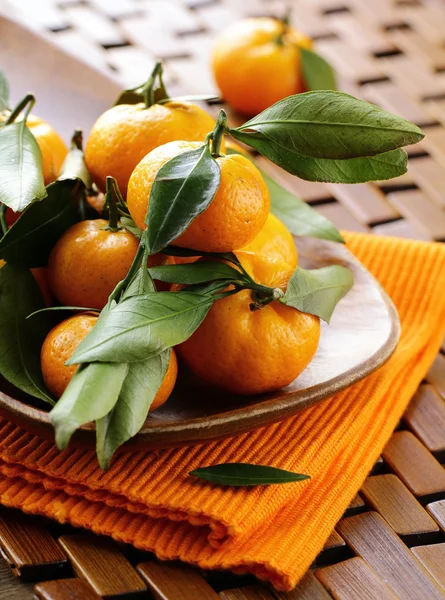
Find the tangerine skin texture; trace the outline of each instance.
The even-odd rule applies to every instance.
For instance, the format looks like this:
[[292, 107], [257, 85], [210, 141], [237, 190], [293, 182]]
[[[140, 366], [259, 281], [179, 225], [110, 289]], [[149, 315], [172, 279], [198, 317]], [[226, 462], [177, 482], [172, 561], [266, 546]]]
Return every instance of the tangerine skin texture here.
[[285, 225], [273, 214], [270, 212], [263, 227], [254, 239], [240, 250], [246, 252], [251, 252], [255, 254], [263, 255], [276, 260], [286, 262], [291, 268], [296, 269], [298, 262], [298, 253], [292, 235]]
[[138, 241], [131, 233], [124, 229], [114, 232], [106, 230], [108, 223], [103, 219], [82, 221], [74, 225], [65, 232], [51, 251], [48, 264], [48, 274], [50, 286], [54, 294], [61, 304], [69, 306], [80, 306], [88, 308], [102, 309], [107, 302], [109, 296], [115, 287], [126, 275], [136, 254], [138, 246]]
[[48, 389], [54, 397], [58, 398], [62, 395], [75, 372], [77, 368], [77, 365], [66, 366], [65, 363], [72, 354], [78, 345], [88, 334], [94, 326], [97, 320], [97, 316], [87, 313], [82, 313], [69, 318], [56, 325], [49, 333], [45, 339], [41, 351], [41, 368], [44, 381]]
[[126, 196], [128, 182], [133, 171], [144, 156], [160, 145], [176, 140], [204, 141], [207, 134], [212, 131], [215, 125], [213, 118], [197, 105], [185, 102], [169, 102], [163, 105], [155, 104], [147, 109], [143, 103], [132, 105], [118, 105], [103, 113], [95, 123], [89, 135], [85, 149], [85, 161], [94, 181], [101, 190], [105, 192], [106, 176], [110, 175], [116, 178], [122, 195]]
[[42, 167], [45, 186], [55, 180], [59, 176], [62, 165], [67, 155], [68, 151], [66, 144], [52, 127], [43, 120], [36, 116], [30, 115], [27, 119], [27, 124], [30, 130], [36, 139], [42, 155]]
[[[312, 359], [317, 349], [320, 335], [320, 323], [318, 317], [304, 313], [275, 301], [259, 310], [251, 311], [249, 307], [252, 299], [250, 290], [244, 290], [234, 295], [218, 300], [212, 307], [203, 322], [191, 337], [177, 348], [179, 356], [195, 374], [215, 385], [236, 394], [249, 395], [273, 391], [286, 386], [296, 379]], [[236, 253], [246, 270], [259, 282], [284, 289], [293, 271], [287, 264], [251, 254]]]
[[242, 115], [253, 116], [285, 97], [305, 91], [301, 70], [301, 61], [299, 47], [312, 48], [312, 41], [290, 27], [284, 36], [282, 45], [277, 44], [276, 40], [283, 30], [283, 24], [280, 20], [271, 18], [250, 18], [236, 22], [221, 33], [218, 37], [212, 53], [212, 67], [215, 79], [224, 99]]
[[[91, 331], [97, 321], [97, 316], [90, 313], [82, 313], [69, 318], [56, 325], [49, 333], [45, 339], [41, 351], [41, 367], [44, 381], [48, 389], [54, 397], [60, 398], [68, 385], [76, 370], [78, 365], [66, 366], [66, 362], [78, 345]], [[170, 361], [167, 371], [150, 408], [150, 412], [163, 404], [169, 397], [174, 387], [177, 378], [178, 366], [176, 354], [172, 348]]]
[[[221, 180], [219, 188], [209, 207], [194, 220], [185, 231], [173, 242], [175, 245], [200, 251], [225, 252], [236, 250], [250, 242], [259, 232], [266, 221], [270, 206], [270, 197], [268, 189], [259, 171], [248, 159], [241, 155], [233, 154], [216, 158], [221, 172]], [[157, 172], [167, 161], [181, 153], [198, 148], [201, 143], [180, 141], [170, 143], [155, 149], [142, 160], [133, 172], [129, 183], [127, 200], [128, 208], [133, 219], [140, 228], [145, 229], [145, 221], [151, 188]]]

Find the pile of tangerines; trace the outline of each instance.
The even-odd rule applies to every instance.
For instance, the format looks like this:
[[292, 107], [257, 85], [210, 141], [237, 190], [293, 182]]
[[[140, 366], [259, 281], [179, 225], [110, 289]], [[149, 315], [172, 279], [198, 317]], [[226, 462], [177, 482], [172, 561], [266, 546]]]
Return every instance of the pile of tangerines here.
[[[65, 230], [52, 248], [46, 267], [32, 270], [48, 306], [69, 309], [74, 315], [63, 319], [47, 334], [41, 349], [41, 370], [46, 387], [54, 398], [62, 398], [79, 366], [70, 359], [120, 302], [124, 308], [129, 285], [140, 285], [147, 303], [154, 293], [174, 294], [195, 293], [218, 296], [170, 353], [167, 365], [149, 407], [153, 411], [168, 399], [176, 383], [179, 357], [195, 375], [236, 394], [255, 394], [279, 389], [291, 383], [304, 370], [316, 352], [320, 335], [320, 320], [316, 313], [296, 309], [300, 305], [281, 301], [298, 266], [298, 256], [293, 237], [285, 225], [270, 212], [270, 193], [262, 175], [245, 149], [227, 139], [226, 115], [222, 112], [217, 122], [200, 106], [184, 99], [169, 99], [162, 81], [162, 66], [158, 63], [146, 84], [126, 92], [122, 99], [98, 118], [86, 140], [83, 168], [88, 170], [85, 192], [94, 217], [80, 220]], [[300, 49], [310, 49], [312, 43], [289, 27], [288, 23], [273, 18], [245, 21], [231, 28], [218, 42], [213, 59], [214, 74], [225, 98], [241, 113], [252, 115], [287, 96], [305, 91]], [[42, 176], [45, 186], [58, 179], [72, 153], [80, 153], [79, 133], [70, 152], [58, 135], [46, 122], [25, 113], [26, 123], [40, 148]], [[2, 214], [3, 230], [13, 227], [18, 216], [9, 207]], [[223, 264], [229, 279], [212, 274], [198, 281], [198, 270], [218, 270]], [[177, 229], [167, 237], [172, 214], [177, 213]], [[2, 112], [6, 130], [17, 114]], [[269, 136], [254, 132], [252, 138], [265, 145]], [[383, 151], [403, 145], [398, 140], [391, 146], [385, 141]], [[174, 267], [171, 277], [161, 267]], [[186, 276], [193, 264], [195, 278]], [[163, 232], [164, 243], [159, 242], [158, 230]], [[242, 285], [232, 277], [238, 272]], [[198, 198], [189, 205], [184, 200]]]

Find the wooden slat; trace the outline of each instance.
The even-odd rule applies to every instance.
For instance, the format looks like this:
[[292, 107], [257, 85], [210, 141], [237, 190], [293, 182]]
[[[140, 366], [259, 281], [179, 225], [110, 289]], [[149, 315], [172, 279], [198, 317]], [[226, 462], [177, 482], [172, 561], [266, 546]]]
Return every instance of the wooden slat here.
[[389, 32], [388, 35], [392, 40], [396, 46], [412, 59], [419, 64], [419, 68], [441, 68], [445, 67], [445, 49], [442, 47], [433, 43], [429, 40], [420, 36], [418, 33], [411, 29], [409, 30], [397, 30]]
[[431, 452], [439, 454], [442, 456], [445, 451], [445, 402], [439, 395], [433, 386], [426, 384], [422, 384], [418, 389], [409, 406], [404, 416], [404, 420], [415, 434], [425, 445]]
[[411, 548], [411, 551], [429, 572], [436, 581], [445, 589], [445, 543], [439, 543], [441, 544], [436, 544], [424, 546], [419, 546]]
[[275, 600], [273, 595], [265, 588], [260, 586], [246, 586], [246, 587], [230, 590], [226, 590], [219, 593], [220, 598], [223, 600]]
[[58, 540], [67, 553], [77, 574], [82, 578], [101, 596], [105, 598], [123, 599], [130, 596], [136, 598], [146, 596], [146, 587], [142, 579], [126, 558], [120, 551], [117, 545], [109, 538], [104, 538], [85, 533], [63, 536]]
[[417, 190], [407, 190], [403, 191], [390, 193], [387, 197], [389, 201], [407, 220], [413, 224], [415, 228], [420, 230], [426, 235], [436, 240], [440, 240], [445, 239], [445, 213], [422, 192]]
[[120, 30], [113, 21], [97, 11], [88, 7], [77, 6], [67, 7], [64, 12], [68, 20], [89, 39], [93, 40], [102, 45], [118, 45], [126, 42]]
[[287, 593], [283, 593], [276, 591], [273, 592], [278, 600], [330, 600], [331, 597], [320, 582], [313, 574], [311, 571], [307, 571], [306, 575], [304, 576], [295, 589]]
[[445, 208], [445, 188], [444, 167], [429, 156], [424, 157], [419, 157], [410, 161], [408, 165], [408, 171], [416, 183], [423, 191], [427, 193], [429, 198], [437, 204], [441, 209]]
[[377, 235], [405, 238], [408, 239], [413, 239], [427, 241], [432, 241], [432, 237], [419, 230], [405, 219], [399, 219], [399, 220], [379, 225], [372, 228], [373, 233]]
[[367, 501], [388, 523], [394, 530], [407, 543], [420, 541], [419, 536], [424, 538], [425, 542], [438, 534], [439, 530], [437, 525], [397, 476], [390, 474], [369, 476], [362, 486], [361, 491]]
[[445, 128], [442, 126], [437, 126], [435, 127], [429, 128], [427, 134], [422, 143], [428, 153], [432, 155], [438, 163], [439, 162], [445, 169]]
[[36, 598], [40, 600], [100, 600], [101, 597], [87, 584], [79, 578], [63, 579], [65, 580], [48, 581], [37, 584], [34, 589]]
[[445, 94], [445, 73], [436, 73], [433, 68], [419, 68], [418, 63], [405, 54], [398, 56], [386, 61], [385, 68], [392, 81], [407, 92], [412, 98], [417, 99], [429, 98], [439, 96]]
[[335, 600], [396, 600], [398, 598], [384, 582], [367, 564], [363, 559], [356, 557], [316, 571], [316, 576], [320, 581], [329, 591]]
[[369, 22], [369, 19], [363, 19], [356, 13], [340, 13], [331, 17], [331, 25], [333, 30], [337, 33], [338, 37], [345, 41], [353, 47], [358, 48], [369, 54], [388, 52], [395, 50], [396, 48], [393, 42], [384, 33], [380, 28]]
[[365, 503], [363, 499], [360, 495], [361, 494], [356, 494], [356, 495], [353, 499], [348, 506], [348, 507], [345, 512], [345, 516], [351, 516], [358, 513], [362, 512], [365, 508]]
[[7, 566], [5, 561], [0, 556], [0, 598], [7, 600], [34, 600], [34, 596], [32, 588], [32, 584], [20, 582], [13, 575]]
[[380, 82], [377, 84], [369, 84], [363, 87], [362, 90], [364, 99], [380, 106], [385, 110], [399, 115], [406, 119], [411, 121], [420, 126], [428, 125], [435, 122], [434, 118], [428, 110], [418, 101], [407, 95], [405, 91], [391, 81], [386, 82]]
[[426, 376], [427, 381], [432, 384], [445, 401], [445, 356], [441, 354], [438, 354], [435, 359]]
[[357, 220], [366, 225], [396, 218], [400, 215], [386, 200], [384, 194], [375, 186], [368, 184], [358, 184], [354, 185], [346, 184], [329, 184], [328, 187], [332, 193], [336, 198]]
[[183, 565], [179, 565], [171, 563], [160, 563], [152, 561], [138, 564], [137, 568], [150, 589], [156, 596], [160, 600], [188, 600], [193, 598], [195, 600], [218, 600], [218, 596], [200, 574], [197, 570]]
[[368, 82], [380, 79], [386, 77], [384, 66], [379, 60], [372, 57], [367, 53], [355, 48], [352, 53], [350, 45], [341, 40], [323, 40], [318, 43], [318, 48], [323, 55], [330, 58], [331, 65], [347, 78], [355, 82]]
[[42, 522], [28, 515], [12, 510], [0, 508], [0, 545], [3, 554], [14, 574], [30, 582], [40, 578], [51, 578], [63, 575], [68, 570], [68, 563], [66, 555], [47, 530]]
[[332, 221], [337, 228], [350, 231], [363, 232], [369, 232], [369, 228], [363, 225], [352, 216], [349, 211], [339, 204], [337, 203], [321, 204], [317, 206], [317, 210], [327, 218]]
[[399, 431], [394, 433], [383, 452], [383, 458], [408, 487], [414, 495], [420, 497], [425, 496], [427, 497], [445, 493], [445, 470], [426, 448], [411, 432], [405, 431]]
[[427, 509], [432, 516], [439, 525], [444, 532], [445, 530], [445, 500], [434, 502], [427, 505]]
[[374, 511], [343, 519], [338, 526], [339, 532], [356, 554], [360, 556], [381, 578], [396, 595], [405, 600], [445, 599], [445, 591], [433, 579], [379, 514]]

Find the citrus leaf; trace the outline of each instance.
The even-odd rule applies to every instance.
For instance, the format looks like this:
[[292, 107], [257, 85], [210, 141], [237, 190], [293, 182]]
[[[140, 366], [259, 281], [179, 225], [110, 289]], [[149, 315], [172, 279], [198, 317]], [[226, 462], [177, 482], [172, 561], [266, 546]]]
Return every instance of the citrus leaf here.
[[142, 231], [135, 223], [131, 217], [123, 216], [119, 219], [123, 227], [139, 239], [142, 237]]
[[[286, 97], [230, 133], [238, 140], [237, 132], [251, 131], [262, 134], [266, 139], [274, 143], [283, 151], [315, 158], [344, 159], [377, 155], [407, 145], [419, 142], [425, 136], [418, 127], [402, 118], [387, 112], [374, 105], [344, 93], [329, 91], [314, 91]], [[249, 143], [249, 133], [242, 141]]]
[[80, 179], [88, 190], [92, 188], [92, 179], [84, 160], [84, 153], [82, 149], [82, 132], [78, 129], [73, 136], [71, 147], [61, 168], [61, 171], [58, 180], [76, 179]]
[[54, 426], [56, 443], [60, 450], [66, 448], [73, 433], [84, 424], [100, 419], [110, 412], [116, 403], [128, 370], [128, 364], [115, 364], [97, 363], [80, 367], [75, 373], [63, 394], [49, 414], [51, 422]]
[[303, 48], [300, 48], [302, 72], [305, 85], [308, 91], [323, 90], [337, 90], [335, 73], [330, 64], [322, 57], [317, 53], [311, 50]]
[[156, 292], [156, 287], [150, 274], [146, 266], [147, 265], [142, 265], [138, 270], [125, 291], [122, 296], [122, 300], [132, 297], [153, 292]]
[[209, 206], [217, 191], [220, 183], [220, 169], [218, 163], [211, 155], [208, 146], [205, 144], [197, 149], [177, 155], [162, 166], [157, 173], [151, 189], [148, 212], [146, 217], [148, 246], [151, 254], [159, 252], [185, 231], [191, 222]]
[[19, 218], [0, 241], [0, 257], [10, 263], [17, 264], [31, 268], [35, 267], [46, 266], [50, 252], [61, 235], [72, 225], [80, 220], [79, 207], [78, 201], [84, 188], [82, 181], [69, 179], [64, 181], [56, 181], [47, 187], [48, 196], [40, 202], [36, 202], [27, 207]]
[[235, 487], [279, 484], [295, 482], [311, 479], [308, 475], [296, 473], [272, 467], [245, 463], [228, 463], [199, 468], [190, 472], [189, 474], [215, 484]]
[[42, 159], [40, 150], [34, 137], [23, 120], [5, 126], [0, 129], [0, 202], [11, 208], [14, 212], [22, 211], [35, 200], [40, 200], [46, 196], [46, 190], [44, 184], [42, 170]]
[[9, 109], [9, 85], [5, 74], [0, 68], [0, 112]]
[[147, 417], [149, 410], [163, 380], [169, 365], [171, 350], [166, 351], [147, 360], [129, 364], [129, 369], [121, 389], [118, 400], [111, 412], [104, 417], [96, 421], [96, 451], [101, 469], [107, 469], [114, 453], [120, 446], [139, 432]]
[[306, 157], [290, 151], [285, 151], [277, 144], [267, 139], [261, 134], [256, 134], [248, 139], [249, 134], [245, 132], [237, 132], [237, 139], [250, 145], [283, 169], [292, 174], [309, 181], [331, 183], [359, 183], [392, 179], [406, 173], [407, 167], [407, 153], [401, 149], [394, 150], [371, 157], [367, 157], [337, 160]]
[[210, 262], [198, 262], [186, 264], [168, 265], [153, 267], [149, 268], [150, 275], [154, 279], [165, 282], [187, 285], [191, 285], [220, 280], [227, 280], [228, 284], [232, 281], [240, 280], [242, 276], [240, 272], [224, 262], [208, 261]]
[[295, 308], [303, 312], [318, 316], [328, 323], [337, 304], [353, 286], [353, 276], [350, 270], [339, 265], [331, 265], [320, 269], [308, 270], [298, 267], [291, 276], [284, 297], [280, 299], [282, 303]]
[[73, 364], [96, 361], [105, 362], [129, 362], [145, 360], [188, 339], [201, 323], [214, 302], [214, 298], [209, 295], [201, 295], [184, 291], [174, 293], [166, 292], [156, 292], [128, 298], [101, 315], [95, 327], [79, 345], [66, 364]]
[[0, 268], [0, 312], [1, 316], [0, 333], [0, 374], [16, 387], [30, 395], [49, 403], [55, 404], [46, 390], [41, 372], [40, 361], [40, 352], [44, 339], [53, 325], [48, 315], [43, 315], [31, 322], [27, 320], [27, 315], [44, 307], [44, 303], [38, 286], [32, 274], [26, 269], [7, 264]]

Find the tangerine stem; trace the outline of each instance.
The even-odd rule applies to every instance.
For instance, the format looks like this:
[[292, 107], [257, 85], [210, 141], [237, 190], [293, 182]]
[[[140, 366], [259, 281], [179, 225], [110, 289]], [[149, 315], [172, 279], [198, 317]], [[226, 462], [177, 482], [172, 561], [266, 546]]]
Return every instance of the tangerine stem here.
[[155, 102], [154, 97], [154, 86], [158, 77], [160, 82], [163, 87], [162, 77], [162, 73], [163, 69], [162, 65], [162, 61], [157, 61], [153, 70], [149, 78], [144, 86], [142, 92], [144, 97], [145, 107], [148, 108], [152, 106]]
[[208, 137], [211, 144], [210, 152], [213, 157], [217, 157], [221, 156], [220, 150], [224, 134], [228, 131], [227, 120], [227, 115], [225, 111], [221, 110], [218, 117], [215, 128]]
[[117, 183], [113, 177], [107, 175], [106, 181], [106, 185], [105, 206], [107, 206], [109, 214], [109, 222], [106, 230], [114, 232], [118, 232], [121, 228], [119, 225], [119, 215], [116, 198], [115, 185], [117, 188]]
[[6, 209], [7, 209], [6, 205], [2, 204], [0, 206], [0, 227], [2, 231], [3, 234], [6, 234], [8, 230], [8, 226], [6, 222]]
[[275, 39], [275, 43], [280, 46], [284, 46], [284, 38], [288, 31], [290, 26], [290, 21], [292, 9], [289, 4], [284, 15], [281, 19], [277, 19], [282, 22], [282, 29], [279, 35]]
[[4, 124], [5, 126], [10, 124], [14, 122], [23, 110], [28, 106], [25, 115], [25, 120], [35, 103], [35, 97], [31, 94], [27, 94], [18, 104], [12, 111], [7, 119]]

